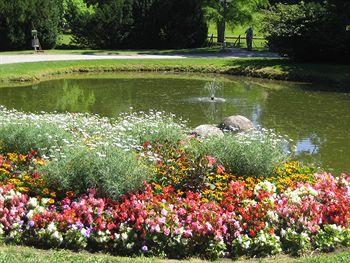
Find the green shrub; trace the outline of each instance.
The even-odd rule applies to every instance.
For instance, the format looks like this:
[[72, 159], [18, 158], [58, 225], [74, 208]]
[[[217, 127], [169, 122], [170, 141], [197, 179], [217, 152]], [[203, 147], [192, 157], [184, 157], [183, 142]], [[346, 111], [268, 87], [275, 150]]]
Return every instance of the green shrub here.
[[288, 157], [287, 153], [284, 151], [285, 141], [272, 133], [262, 132], [257, 131], [254, 132], [235, 135], [231, 134], [226, 134], [222, 137], [214, 137], [206, 139], [202, 143], [197, 143], [192, 146], [201, 154], [213, 156], [231, 173], [242, 176], [253, 176], [257, 177], [273, 175], [276, 166], [286, 160]]
[[179, 141], [185, 139], [189, 131], [184, 122], [176, 120], [174, 115], [168, 115], [161, 112], [156, 112], [152, 111], [148, 114], [142, 113], [137, 113], [125, 115], [120, 117], [115, 123], [118, 130], [121, 130], [120, 137], [125, 139], [123, 141], [133, 141], [139, 145], [141, 145], [145, 142], [152, 142], [156, 141], [160, 143], [167, 142], [171, 144], [175, 144]]
[[48, 162], [48, 165], [43, 167], [42, 171], [46, 174], [45, 181], [50, 188], [55, 189], [59, 189], [65, 191], [73, 191], [78, 194], [85, 194], [87, 189], [94, 188], [100, 196], [109, 197], [116, 200], [123, 194], [140, 189], [144, 182], [151, 179], [151, 172], [147, 167], [138, 161], [135, 154], [118, 148], [97, 148], [92, 151], [86, 147], [80, 147], [78, 148], [66, 148], [53, 160]]
[[321, 3], [306, 3], [302, 2], [294, 5], [278, 4], [268, 11], [264, 20], [263, 32], [265, 31], [270, 49], [298, 60], [325, 61], [331, 61], [350, 62], [350, 51], [349, 47], [350, 39], [350, 31], [346, 30], [347, 23], [345, 18], [337, 8], [337, 6], [326, 1]]
[[314, 244], [317, 249], [319, 249], [324, 252], [330, 252], [341, 246], [341, 244], [345, 241], [346, 237], [346, 235], [345, 234], [349, 231], [346, 229], [344, 229], [334, 224], [332, 225], [324, 225], [323, 229], [320, 230], [314, 238]]
[[68, 140], [72, 139], [72, 135], [64, 130], [59, 129], [57, 125], [50, 123], [34, 123], [30, 121], [23, 121], [19, 122], [16, 122], [0, 125], [0, 152], [4, 153], [11, 152], [21, 153], [24, 154], [33, 149], [37, 151], [41, 154], [48, 154], [50, 148], [55, 147], [60, 147], [64, 145], [64, 140]]

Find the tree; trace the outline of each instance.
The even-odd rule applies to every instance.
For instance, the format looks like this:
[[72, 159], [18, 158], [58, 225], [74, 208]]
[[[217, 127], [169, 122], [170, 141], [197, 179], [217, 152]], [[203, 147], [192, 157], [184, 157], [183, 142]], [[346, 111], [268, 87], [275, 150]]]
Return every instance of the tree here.
[[72, 32], [77, 40], [87, 46], [98, 48], [182, 48], [202, 46], [205, 42], [207, 37], [207, 27], [202, 8], [202, 0], [85, 0], [84, 6], [80, 6], [83, 0], [67, 0], [67, 5], [66, 20], [69, 21]]
[[263, 30], [265, 31], [269, 46], [271, 50], [282, 54], [286, 54], [292, 59], [308, 61], [321, 61], [350, 62], [350, 31], [346, 31], [346, 15], [335, 5], [328, 2], [316, 3], [312, 2], [308, 3], [301, 2], [300, 4], [289, 5], [283, 4], [278, 4], [269, 10], [264, 20]]
[[0, 49], [5, 50], [30, 48], [31, 39], [31, 30], [35, 27], [38, 31], [38, 35], [42, 45], [45, 48], [52, 48], [56, 43], [61, 19], [62, 7], [62, 1], [58, 0], [13, 0], [9, 1], [0, 1]]
[[205, 10], [208, 20], [216, 23], [217, 28], [218, 42], [223, 43], [225, 38], [226, 23], [232, 26], [240, 24], [251, 21], [254, 13], [260, 8], [268, 5], [268, 0], [205, 0]]
[[[135, 40], [133, 43], [138, 43], [139, 47], [146, 48], [189, 48], [203, 46], [206, 41], [208, 31], [202, 7], [203, 7], [203, 0], [154, 0], [152, 4], [149, 7], [142, 20], [136, 18], [140, 17], [138, 13], [134, 13], [135, 26], [131, 34]], [[138, 1], [134, 0], [134, 12], [136, 10], [135, 5], [145, 2], [149, 4], [150, 0], [144, 0]], [[140, 31], [140, 25], [142, 29]]]
[[95, 48], [121, 48], [125, 46], [129, 37], [130, 31], [133, 25], [132, 8], [133, 4], [133, 0], [115, 0], [95, 1], [73, 0], [66, 0], [66, 7], [65, 18], [68, 23], [74, 37], [74, 41], [84, 46]]

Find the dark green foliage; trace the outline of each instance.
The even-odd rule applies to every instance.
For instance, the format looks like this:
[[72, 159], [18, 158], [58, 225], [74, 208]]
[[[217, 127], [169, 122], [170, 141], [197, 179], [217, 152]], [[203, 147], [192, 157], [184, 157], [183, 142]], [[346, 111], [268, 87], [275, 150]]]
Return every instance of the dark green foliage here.
[[[139, 23], [135, 23], [135, 30], [132, 37], [137, 38], [139, 30], [137, 30], [139, 25], [143, 25], [145, 30], [142, 38], [138, 40], [142, 48], [187, 48], [203, 46], [207, 37], [207, 27], [202, 10], [202, 1], [194, 0], [155, 0], [150, 8], [149, 12], [145, 14], [147, 19], [136, 21]], [[147, 20], [146, 24], [142, 23]]]
[[267, 39], [271, 50], [285, 54], [294, 59], [306, 61], [325, 61], [350, 62], [350, 31], [346, 31], [346, 16], [344, 10], [339, 10], [336, 5], [327, 2], [319, 3], [303, 3], [292, 5], [278, 4], [267, 13], [264, 23], [264, 30], [267, 34]]
[[58, 0], [13, 0], [9, 1], [0, 1], [0, 50], [9, 50], [31, 48], [31, 30], [34, 28], [38, 30], [38, 36], [44, 49], [54, 47], [56, 43], [61, 18], [62, 8], [62, 1]]
[[128, 38], [133, 23], [132, 10], [132, 0], [107, 0], [100, 4], [96, 4], [88, 8], [83, 6], [77, 6], [76, 1], [70, 0], [68, 3], [68, 14], [70, 17], [68, 21], [73, 34], [78, 42], [86, 46], [97, 48], [105, 48], [124, 47]]
[[77, 41], [86, 46], [98, 48], [177, 48], [197, 47], [201, 46], [205, 43], [207, 35], [207, 28], [202, 10], [202, 2], [197, 0], [162, 0], [116, 0], [94, 1], [86, 1], [88, 5], [82, 6], [80, 0], [68, 0], [67, 5], [66, 20], [70, 23], [70, 27]]

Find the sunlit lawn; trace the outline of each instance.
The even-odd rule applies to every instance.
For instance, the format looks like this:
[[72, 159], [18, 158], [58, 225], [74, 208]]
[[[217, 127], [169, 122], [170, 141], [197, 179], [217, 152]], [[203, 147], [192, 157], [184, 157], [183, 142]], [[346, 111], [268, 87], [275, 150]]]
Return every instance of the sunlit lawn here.
[[[114, 262], [129, 263], [133, 262], [138, 263], [149, 262], [160, 263], [171, 262], [175, 263], [179, 262], [190, 262], [188, 263], [206, 262], [199, 259], [192, 259], [183, 261], [169, 260], [164, 260], [156, 258], [134, 257], [118, 257], [100, 253], [96, 254], [92, 254], [87, 252], [81, 252], [79, 253], [66, 250], [57, 250], [53, 249], [49, 250], [44, 250], [27, 247], [15, 246], [0, 246], [0, 262], [13, 263], [21, 262], [25, 263], [49, 262], [82, 262], [86, 263], [99, 262]], [[270, 263], [274, 262], [279, 263], [343, 263], [350, 262], [350, 252], [347, 251], [327, 254], [313, 255], [300, 258], [293, 258], [282, 255], [275, 257], [260, 259], [238, 259], [234, 261], [227, 259], [221, 260], [216, 262], [229, 262], [246, 263], [253, 262]]]

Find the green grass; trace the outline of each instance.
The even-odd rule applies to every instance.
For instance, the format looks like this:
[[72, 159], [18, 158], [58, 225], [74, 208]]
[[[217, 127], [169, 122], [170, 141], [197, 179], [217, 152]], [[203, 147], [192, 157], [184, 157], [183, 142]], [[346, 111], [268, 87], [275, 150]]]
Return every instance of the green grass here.
[[[126, 257], [118, 257], [105, 254], [93, 254], [86, 252], [73, 252], [66, 250], [44, 250], [27, 247], [17, 246], [4, 246], [0, 246], [0, 262], [12, 263], [23, 262], [21, 263], [54, 262], [82, 262], [86, 263], [99, 262], [110, 262], [131, 263], [146, 262], [152, 263], [179, 262], [177, 263], [186, 262], [206, 262], [199, 259], [194, 259], [181, 261], [173, 260], [164, 260], [156, 258], [134, 257], [136, 258]], [[302, 258], [292, 258], [284, 255], [263, 259], [239, 259], [233, 262], [244, 263], [254, 262], [269, 263], [275, 262], [280, 263], [343, 263], [350, 262], [350, 250], [341, 252], [326, 254], [322, 254], [314, 256], [309, 256]], [[217, 262], [232, 262], [228, 259], [225, 259]]]
[[317, 82], [335, 84], [350, 84], [350, 65], [328, 64], [318, 64], [296, 63], [286, 59], [236, 59], [214, 58], [188, 58], [186, 59], [156, 59], [152, 60], [142, 59], [118, 60], [95, 60], [73, 61], [39, 62], [28, 63], [8, 64], [0, 65], [0, 79], [1, 85], [6, 85], [10, 82], [38, 81], [50, 77], [61, 76], [65, 74], [95, 72], [93, 73], [112, 72], [124, 72], [128, 71], [141, 72], [178, 72], [211, 73], [218, 73], [281, 80]]

